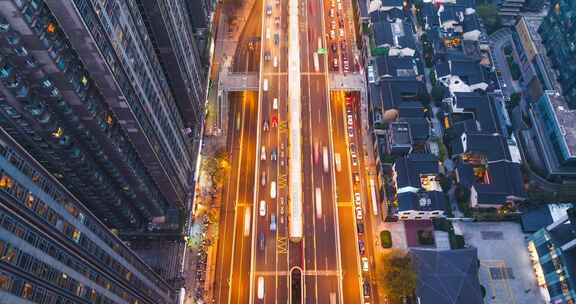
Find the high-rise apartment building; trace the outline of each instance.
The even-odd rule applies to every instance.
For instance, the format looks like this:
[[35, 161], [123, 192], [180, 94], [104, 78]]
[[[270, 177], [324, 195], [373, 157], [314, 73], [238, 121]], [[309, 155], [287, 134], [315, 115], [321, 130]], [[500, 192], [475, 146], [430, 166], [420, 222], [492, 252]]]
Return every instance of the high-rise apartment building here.
[[562, 88], [563, 94], [568, 105], [572, 108], [576, 108], [576, 24], [573, 17], [576, 12], [576, 1], [570, 0], [552, 0], [549, 12], [538, 30], [542, 38], [542, 42], [546, 48], [547, 54], [551, 61], [554, 69], [557, 70], [557, 78]]
[[[174, 290], [118, 238], [71, 193], [21, 146], [16, 143], [4, 130], [0, 129], [0, 303], [116, 303], [145, 304], [176, 303]], [[2, 116], [2, 125], [6, 122]]]
[[[0, 125], [61, 182], [107, 226], [124, 230], [140, 230], [154, 220], [166, 218], [168, 211], [185, 208], [190, 197], [196, 153], [189, 134], [197, 135], [202, 122], [204, 77], [199, 70], [193, 41], [188, 37], [189, 21], [182, 1], [92, 0], [0, 0]], [[149, 11], [148, 2], [154, 2], [154, 11]]]

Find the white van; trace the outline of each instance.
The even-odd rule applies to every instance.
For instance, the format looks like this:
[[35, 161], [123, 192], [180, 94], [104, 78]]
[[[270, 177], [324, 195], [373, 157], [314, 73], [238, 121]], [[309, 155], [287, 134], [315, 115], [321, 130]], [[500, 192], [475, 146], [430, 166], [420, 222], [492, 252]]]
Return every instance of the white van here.
[[273, 101], [273, 105], [272, 105], [274, 110], [278, 110], [278, 98], [274, 98]]
[[264, 280], [263, 276], [259, 276], [258, 278], [257, 285], [257, 296], [259, 300], [263, 300], [264, 298]]
[[271, 182], [270, 195], [272, 199], [276, 198], [276, 182], [274, 181]]
[[260, 201], [259, 210], [259, 215], [261, 216], [265, 216], [266, 214], [266, 202], [263, 200]]
[[263, 85], [263, 89], [264, 91], [268, 91], [268, 79], [264, 79]]

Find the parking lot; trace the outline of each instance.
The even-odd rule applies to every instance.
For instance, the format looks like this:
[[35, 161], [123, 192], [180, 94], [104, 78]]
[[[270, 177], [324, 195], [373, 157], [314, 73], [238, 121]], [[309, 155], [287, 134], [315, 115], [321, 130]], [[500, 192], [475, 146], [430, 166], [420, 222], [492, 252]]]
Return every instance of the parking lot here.
[[526, 244], [525, 235], [522, 231], [519, 224], [508, 222], [497, 222], [493, 223], [483, 222], [457, 222], [453, 224], [457, 234], [461, 232], [466, 240], [466, 244], [477, 248], [480, 262], [480, 271], [479, 276], [480, 282], [486, 289], [485, 304], [506, 304], [545, 303], [539, 291], [529, 258]]

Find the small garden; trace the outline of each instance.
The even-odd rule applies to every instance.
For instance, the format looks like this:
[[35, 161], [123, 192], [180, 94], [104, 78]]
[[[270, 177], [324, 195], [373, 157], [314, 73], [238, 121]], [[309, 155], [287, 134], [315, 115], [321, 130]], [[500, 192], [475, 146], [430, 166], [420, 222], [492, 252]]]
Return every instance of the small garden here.
[[519, 66], [515, 61], [512, 54], [513, 53], [512, 48], [513, 47], [509, 45], [504, 48], [504, 52], [508, 66], [509, 67], [512, 79], [516, 81], [520, 79], [521, 77], [521, 71]]

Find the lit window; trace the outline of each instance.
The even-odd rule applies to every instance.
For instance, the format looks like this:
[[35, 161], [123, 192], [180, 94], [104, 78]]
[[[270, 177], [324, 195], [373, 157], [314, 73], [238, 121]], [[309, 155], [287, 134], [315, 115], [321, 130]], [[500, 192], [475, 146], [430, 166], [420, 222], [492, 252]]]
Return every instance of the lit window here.
[[82, 76], [81, 81], [81, 82], [85, 87], [88, 83], [88, 80], [86, 76]]
[[49, 22], [46, 29], [46, 32], [50, 33], [54, 33], [56, 29], [56, 28], [53, 22]]
[[25, 283], [22, 290], [21, 297], [26, 299], [30, 299], [32, 296], [33, 292], [33, 288], [31, 284], [29, 283]]
[[34, 201], [35, 199], [33, 195], [31, 194], [29, 194], [26, 201], [26, 205], [28, 208], [32, 208], [34, 205]]
[[0, 188], [3, 189], [7, 188], [11, 188], [13, 183], [11, 178], [10, 177], [6, 175], [2, 175], [0, 178]]
[[113, 119], [112, 115], [108, 114], [110, 115], [107, 115], [106, 119], [106, 123], [111, 126], [113, 123]]
[[11, 278], [5, 274], [4, 273], [0, 273], [0, 289], [5, 290], [9, 290], [11, 286]]
[[58, 138], [62, 137], [63, 133], [63, 129], [60, 127], [59, 127], [51, 134], [54, 138]]

